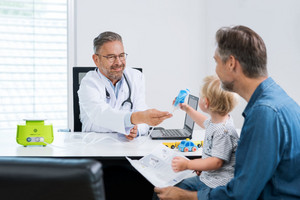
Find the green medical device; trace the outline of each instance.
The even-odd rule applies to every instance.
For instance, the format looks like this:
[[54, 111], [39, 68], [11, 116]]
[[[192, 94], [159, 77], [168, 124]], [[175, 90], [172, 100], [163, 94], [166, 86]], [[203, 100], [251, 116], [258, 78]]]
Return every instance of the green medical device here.
[[16, 139], [17, 143], [26, 147], [26, 146], [31, 145], [41, 145], [45, 146], [52, 143], [54, 139], [53, 132], [53, 128], [52, 124], [46, 125], [44, 124], [44, 120], [24, 120], [26, 121], [26, 125], [17, 125], [17, 134]]

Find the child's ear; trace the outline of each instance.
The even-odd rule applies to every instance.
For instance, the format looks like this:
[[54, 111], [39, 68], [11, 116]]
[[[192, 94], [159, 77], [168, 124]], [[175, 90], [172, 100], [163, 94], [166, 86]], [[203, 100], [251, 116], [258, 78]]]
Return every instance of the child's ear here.
[[209, 100], [205, 97], [203, 101], [204, 101], [204, 107], [207, 108], [209, 107]]

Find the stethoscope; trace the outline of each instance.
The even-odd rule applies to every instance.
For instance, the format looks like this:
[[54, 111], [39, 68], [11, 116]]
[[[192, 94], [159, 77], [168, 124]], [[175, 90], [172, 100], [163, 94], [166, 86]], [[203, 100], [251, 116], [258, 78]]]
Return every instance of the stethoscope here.
[[[126, 102], [130, 104], [131, 105], [130, 108], [133, 109], [133, 104], [131, 100], [131, 88], [127, 79], [124, 73], [123, 76], [127, 84], [129, 91], [129, 95], [127, 99], [126, 100], [122, 102], [121, 106], [125, 106], [124, 105]], [[109, 99], [110, 99], [110, 95], [106, 87], [105, 86], [106, 94], [106, 98]]]

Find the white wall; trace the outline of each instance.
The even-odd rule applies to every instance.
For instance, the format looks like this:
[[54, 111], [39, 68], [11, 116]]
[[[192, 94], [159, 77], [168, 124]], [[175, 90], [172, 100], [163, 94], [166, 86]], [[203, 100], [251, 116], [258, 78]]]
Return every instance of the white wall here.
[[[165, 110], [171, 111], [171, 103], [180, 89], [189, 88], [193, 94], [198, 95], [200, 86], [204, 76], [214, 73], [215, 65], [213, 58], [215, 47], [215, 33], [220, 27], [240, 24], [248, 26], [258, 33], [265, 41], [268, 52], [268, 65], [269, 73], [287, 92], [293, 98], [300, 104], [299, 82], [300, 66], [300, 1], [296, 0], [275, 1], [271, 0], [216, 0], [212, 1], [208, 0], [150, 0], [114, 0], [108, 1], [87, 0], [83, 1], [75, 1], [75, 66], [94, 66], [92, 59], [92, 52], [93, 40], [99, 33], [109, 30], [122, 34], [125, 50], [129, 54], [126, 66], [143, 67], [146, 78], [146, 101], [150, 107]], [[173, 118], [166, 121], [161, 125], [170, 128], [182, 128], [184, 115], [182, 111], [177, 111]], [[243, 119], [241, 114], [247, 102], [241, 99], [241, 103], [232, 113], [238, 128], [242, 127]]]
[[[180, 89], [189, 88], [193, 94], [198, 96], [201, 80], [204, 75], [204, 58], [203, 60], [205, 38], [203, 29], [204, 19], [203, 4], [197, 0], [184, 1], [180, 0], [133, 0], [129, 1], [117, 0], [108, 1], [86, 0], [84, 1], [76, 1], [76, 15], [77, 20], [76, 27], [76, 42], [77, 49], [76, 62], [77, 66], [94, 66], [92, 59], [92, 55], [93, 39], [100, 33], [107, 30], [119, 33], [123, 38], [125, 50], [128, 53], [127, 66], [142, 67], [146, 80], [146, 101], [149, 107], [164, 110], [171, 111], [171, 105], [173, 100], [177, 95]], [[182, 128], [184, 115], [183, 111], [177, 111], [173, 118], [165, 121], [162, 126], [178, 128]]]

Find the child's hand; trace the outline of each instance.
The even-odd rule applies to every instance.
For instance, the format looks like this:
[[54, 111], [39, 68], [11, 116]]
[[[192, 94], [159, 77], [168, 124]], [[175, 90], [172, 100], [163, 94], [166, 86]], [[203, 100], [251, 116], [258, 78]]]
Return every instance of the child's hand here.
[[174, 157], [172, 161], [172, 168], [174, 172], [177, 172], [182, 171], [186, 169], [187, 169], [188, 161], [186, 158], [180, 157]]
[[195, 172], [197, 175], [198, 176], [200, 176], [202, 172], [203, 171], [194, 170], [193, 173]]
[[186, 112], [189, 106], [190, 105], [188, 105], [185, 103], [181, 103], [179, 104], [180, 108], [181, 109]]
[[[186, 111], [188, 107], [189, 106], [185, 103], [179, 103], [179, 105], [180, 109], [186, 112]], [[174, 105], [176, 98], [176, 96], [172, 103], [172, 105]]]
[[176, 100], [176, 97], [175, 97], [172, 103], [172, 105], [174, 105]]

